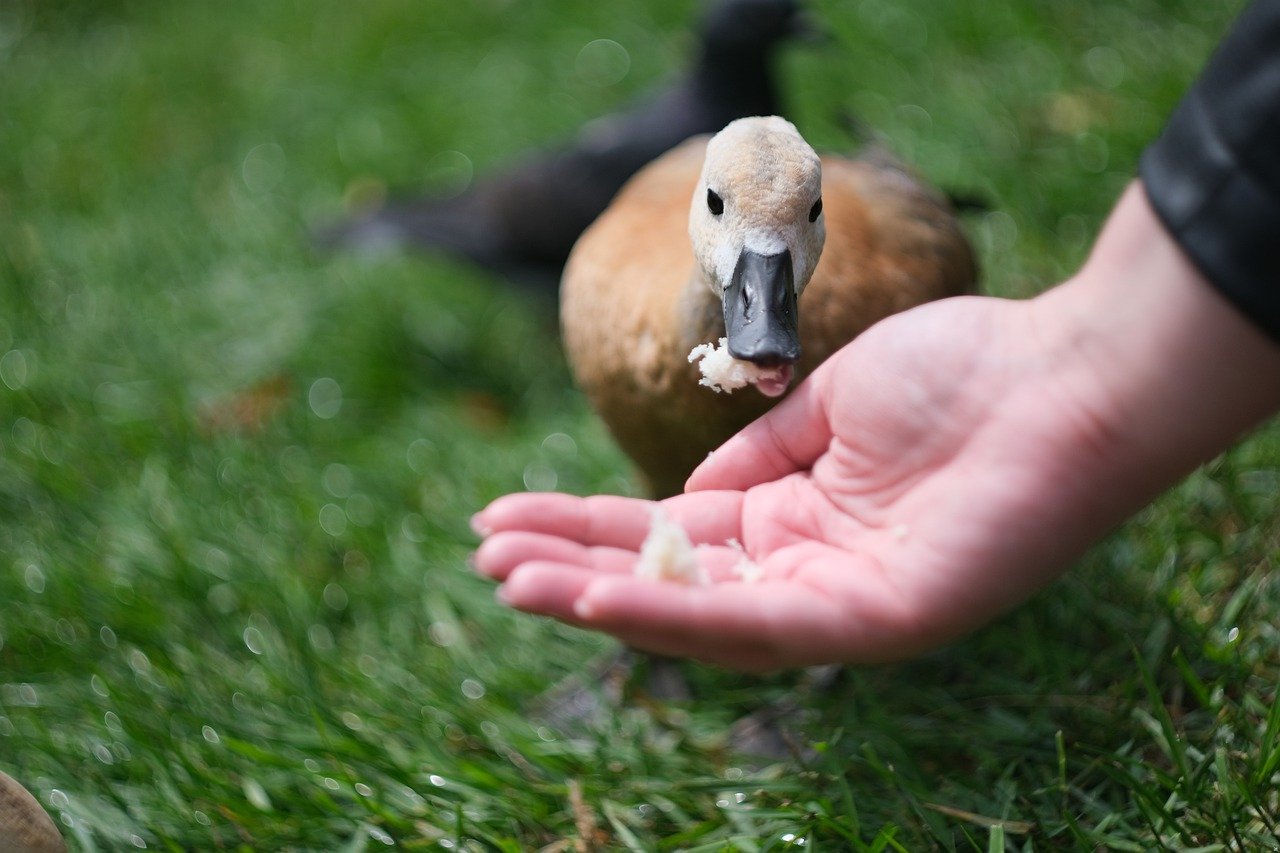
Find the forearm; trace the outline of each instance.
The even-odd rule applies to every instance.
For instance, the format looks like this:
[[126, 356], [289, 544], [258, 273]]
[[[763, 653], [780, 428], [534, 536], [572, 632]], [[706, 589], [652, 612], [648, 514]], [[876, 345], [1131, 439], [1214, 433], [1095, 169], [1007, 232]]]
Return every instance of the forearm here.
[[1224, 449], [1280, 407], [1280, 348], [1199, 274], [1156, 217], [1140, 184], [1135, 183], [1126, 191], [1100, 237], [1089, 260], [1076, 277], [1032, 301], [1037, 326], [1063, 363], [1064, 380], [1079, 396], [1098, 428], [1092, 438], [1109, 494], [1105, 500], [1131, 512]]
[[1253, 0], [1172, 115], [1162, 135], [1143, 153], [1140, 183], [1129, 188], [1106, 227], [1088, 263], [1076, 278], [1035, 301], [1042, 328], [1062, 330], [1072, 355], [1082, 355], [1074, 379], [1094, 407], [1105, 434], [1098, 439], [1118, 490], [1116, 499], [1138, 502], [1176, 481], [1274, 411], [1280, 399], [1280, 254], [1274, 245], [1280, 228], [1280, 57], [1274, 48], [1280, 35], [1280, 0]]

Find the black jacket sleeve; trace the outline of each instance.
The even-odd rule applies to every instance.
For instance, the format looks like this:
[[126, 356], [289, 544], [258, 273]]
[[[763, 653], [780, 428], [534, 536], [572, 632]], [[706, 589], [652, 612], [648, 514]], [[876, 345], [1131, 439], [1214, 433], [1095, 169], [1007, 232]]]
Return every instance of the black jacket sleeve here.
[[1161, 136], [1144, 151], [1138, 171], [1156, 214], [1201, 272], [1232, 302], [1274, 339], [1280, 342], [1280, 0], [1257, 0], [1245, 10], [1172, 116]]

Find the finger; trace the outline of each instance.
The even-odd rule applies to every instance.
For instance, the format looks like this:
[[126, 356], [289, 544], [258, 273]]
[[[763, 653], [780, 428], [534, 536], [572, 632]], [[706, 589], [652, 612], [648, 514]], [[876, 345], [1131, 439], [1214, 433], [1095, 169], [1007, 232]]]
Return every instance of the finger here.
[[723, 545], [731, 540], [743, 541], [742, 514], [744, 494], [739, 491], [705, 491], [694, 495], [678, 495], [662, 501], [662, 507], [671, 519], [682, 527], [694, 545]]
[[516, 530], [543, 533], [575, 541], [585, 545], [605, 545], [636, 550], [647, 534], [652, 515], [652, 503], [636, 499], [605, 495], [586, 498], [557, 493], [517, 493], [498, 498], [475, 517], [474, 523], [486, 535], [497, 532]]
[[[593, 581], [603, 578], [633, 579], [645, 598], [653, 602], [650, 608], [660, 613], [687, 590], [699, 589], [709, 593], [720, 585], [740, 581], [739, 566], [747, 556], [738, 549], [725, 546], [697, 546], [698, 565], [708, 573], [709, 585], [684, 584], [677, 581], [639, 578], [635, 575], [636, 553], [612, 548], [587, 548], [562, 539], [527, 533], [501, 533], [488, 541], [496, 544], [494, 562], [500, 562], [500, 552], [510, 549], [522, 557], [506, 570], [499, 569], [489, 576], [505, 581], [498, 597], [505, 603], [517, 609], [573, 621], [579, 620], [577, 601]], [[545, 557], [530, 557], [536, 550], [545, 553]], [[557, 557], [569, 557], [569, 561], [559, 561]]]
[[583, 589], [573, 612], [583, 625], [602, 630], [667, 654], [680, 654], [703, 658], [724, 659], [732, 650], [763, 661], [766, 666], [807, 663], [806, 655], [829, 656], [844, 641], [840, 606], [811, 588], [782, 581], [763, 581], [759, 583], [724, 583], [703, 587], [648, 583], [628, 577], [599, 577]]
[[505, 580], [518, 565], [530, 562], [554, 562], [590, 568], [598, 572], [620, 573], [633, 571], [637, 554], [633, 551], [598, 546], [590, 547], [557, 536], [519, 531], [508, 531], [492, 535], [482, 543], [473, 556], [474, 566], [479, 573], [500, 581]]
[[471, 518], [472, 528], [483, 537], [507, 530], [522, 530], [551, 533], [552, 520], [568, 513], [581, 498], [561, 493], [549, 492], [523, 492], [504, 495], [496, 499]]
[[819, 369], [799, 386], [784, 401], [725, 442], [695, 469], [685, 485], [686, 492], [709, 490], [744, 490], [759, 484], [773, 481], [794, 472], [809, 469], [830, 444], [832, 435], [826, 409], [829, 371]]
[[572, 611], [582, 626], [606, 631], [640, 647], [671, 655], [682, 655], [752, 670], [826, 662], [876, 663], [900, 659], [933, 642], [923, 636], [919, 615], [884, 578], [881, 566], [874, 560], [842, 554], [812, 561], [794, 575], [806, 581], [765, 580], [758, 583], [723, 583], [708, 587], [650, 584], [626, 576], [599, 576], [584, 588]]
[[[655, 606], [660, 607], [663, 600], [676, 600], [682, 592], [695, 588], [678, 583], [637, 578], [627, 575], [607, 575], [585, 566], [541, 561], [524, 562], [512, 570], [498, 591], [498, 598], [509, 606], [530, 613], [552, 617], [577, 625], [585, 624], [577, 611], [577, 603], [593, 583], [601, 578], [622, 577], [632, 581], [644, 594], [658, 602]], [[702, 590], [713, 589], [708, 586], [696, 588]]]
[[529, 613], [553, 617], [572, 624], [582, 624], [574, 611], [574, 604], [593, 580], [600, 576], [592, 570], [578, 566], [540, 562], [528, 562], [516, 568], [498, 590], [497, 596], [504, 604]]
[[[485, 536], [505, 531], [521, 531], [548, 534], [588, 545], [637, 550], [650, 531], [655, 503], [638, 499], [604, 495], [585, 498], [556, 493], [518, 493], [499, 498], [475, 516], [472, 524]], [[741, 538], [741, 494], [733, 492], [708, 492], [693, 496], [678, 496], [662, 503], [669, 516], [684, 528], [694, 543], [721, 544], [731, 538]]]
[[[764, 637], [705, 638], [682, 630], [659, 630], [646, 626], [633, 629], [613, 630], [580, 617], [577, 604], [584, 594], [601, 576], [583, 567], [531, 561], [518, 567], [499, 590], [498, 598], [505, 604], [531, 614], [552, 617], [576, 626], [608, 630], [629, 645], [653, 653], [697, 658], [742, 669], [758, 671], [785, 665]], [[695, 588], [668, 582], [636, 579], [631, 593], [650, 600], [652, 607], [674, 606], [680, 597]], [[704, 592], [710, 587], [699, 587]]]

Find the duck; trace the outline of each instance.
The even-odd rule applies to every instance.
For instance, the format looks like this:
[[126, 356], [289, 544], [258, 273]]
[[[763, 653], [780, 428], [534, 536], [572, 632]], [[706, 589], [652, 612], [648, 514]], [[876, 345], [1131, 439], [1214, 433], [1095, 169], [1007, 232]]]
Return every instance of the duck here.
[[[560, 320], [565, 353], [575, 382], [636, 468], [648, 496], [659, 499], [680, 493], [689, 474], [714, 449], [776, 403], [826, 359], [878, 320], [928, 301], [971, 293], [976, 289], [978, 264], [949, 200], [881, 146], [870, 146], [855, 156], [816, 153], [790, 121], [771, 115], [735, 119], [713, 136], [692, 137], [638, 172], [576, 243], [565, 266], [560, 288]], [[689, 353], [723, 339], [732, 358], [751, 364], [768, 379], [729, 395], [703, 385]]]
[[523, 157], [511, 167], [480, 180], [454, 198], [414, 197], [391, 201], [371, 212], [318, 229], [316, 241], [325, 248], [397, 247], [441, 251], [464, 259], [512, 280], [554, 294], [565, 260], [579, 236], [608, 205], [620, 187], [641, 167], [691, 136], [714, 132], [735, 118], [780, 110], [773, 66], [778, 47], [788, 39], [821, 42], [825, 35], [797, 0], [720, 0], [709, 7], [699, 29], [697, 55], [686, 73], [631, 105], [586, 124], [575, 137], [560, 146]]

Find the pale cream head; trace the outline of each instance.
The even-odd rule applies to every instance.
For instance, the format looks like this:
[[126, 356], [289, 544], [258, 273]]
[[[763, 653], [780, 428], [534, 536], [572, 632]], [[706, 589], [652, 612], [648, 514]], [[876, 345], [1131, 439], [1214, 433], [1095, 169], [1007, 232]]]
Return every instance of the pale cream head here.
[[775, 116], [737, 119], [709, 140], [703, 170], [692, 200], [688, 227], [695, 255], [708, 284], [721, 296], [744, 249], [763, 255], [774, 255], [789, 249], [793, 258], [795, 290], [801, 293], [815, 270], [825, 240], [825, 219], [821, 214], [821, 164], [818, 156], [789, 121]]

